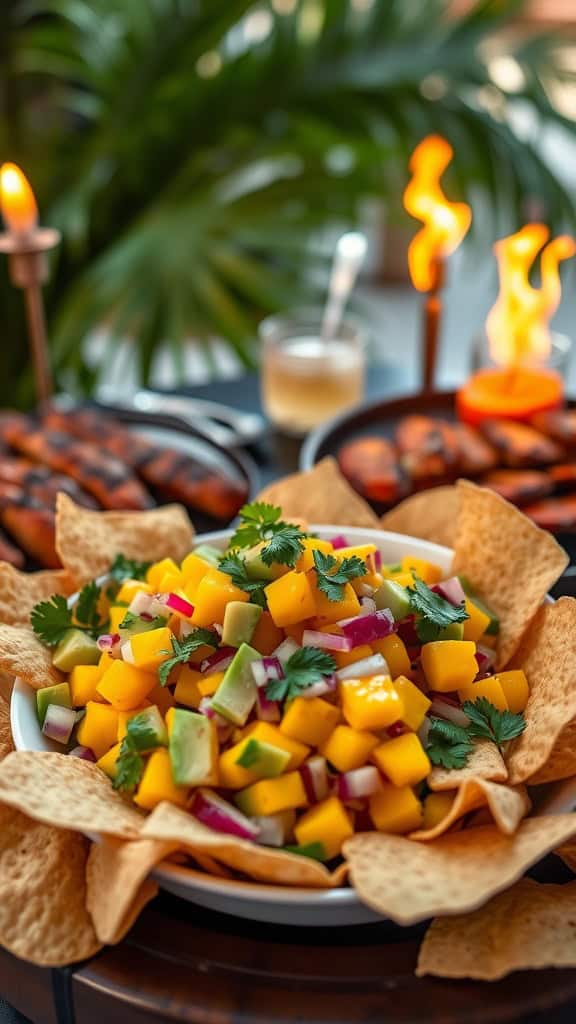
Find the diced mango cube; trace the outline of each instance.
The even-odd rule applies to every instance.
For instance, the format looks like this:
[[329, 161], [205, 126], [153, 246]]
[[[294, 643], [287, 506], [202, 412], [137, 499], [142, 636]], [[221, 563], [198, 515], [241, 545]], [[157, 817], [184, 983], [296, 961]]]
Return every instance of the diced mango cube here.
[[251, 639], [250, 645], [261, 654], [268, 657], [280, 644], [284, 638], [284, 632], [275, 625], [269, 612], [265, 611], [261, 616], [257, 624]]
[[197, 684], [200, 697], [212, 696], [218, 688], [224, 677], [225, 672], [216, 672], [207, 676], [203, 676], [198, 682]]
[[410, 680], [401, 674], [400, 676], [394, 679], [393, 684], [403, 703], [404, 709], [400, 720], [409, 728], [416, 732], [422, 723], [427, 712], [431, 705], [431, 700]]
[[110, 779], [114, 779], [116, 774], [116, 763], [120, 753], [121, 743], [118, 742], [105, 754], [96, 762], [98, 766]]
[[177, 786], [173, 780], [169, 751], [165, 748], [160, 748], [152, 753], [148, 760], [134, 800], [142, 809], [151, 810], [164, 800], [182, 806], [186, 804], [188, 790], [184, 787]]
[[314, 843], [321, 843], [324, 849], [326, 859], [331, 859], [339, 855], [344, 841], [354, 834], [354, 830], [351, 817], [337, 797], [333, 796], [324, 800], [305, 812], [294, 827], [295, 836], [299, 845], [303, 846]]
[[140, 707], [127, 711], [118, 711], [118, 718], [117, 739], [120, 743], [124, 739], [127, 733], [127, 722], [133, 717], [137, 715], [147, 708], [151, 706], [149, 701], [144, 701]]
[[362, 588], [366, 585], [372, 587], [375, 591], [380, 587], [383, 581], [383, 575], [379, 572], [369, 572], [361, 577], [352, 580], [351, 584], [356, 593], [360, 596], [364, 593]]
[[174, 693], [174, 698], [177, 703], [182, 704], [190, 708], [195, 709], [199, 707], [200, 701], [202, 696], [198, 688], [198, 683], [204, 678], [199, 671], [195, 671], [186, 663], [179, 672]]
[[[277, 746], [275, 752], [278, 756], [268, 762], [262, 761], [259, 765], [247, 767], [240, 763], [246, 754], [248, 745], [257, 743], [252, 736], [246, 736], [222, 753], [219, 760], [219, 785], [224, 788], [241, 789], [262, 778], [276, 777], [289, 767], [290, 755], [288, 751], [281, 750]], [[262, 751], [267, 747], [270, 752], [270, 747], [266, 744]]]
[[110, 633], [118, 633], [120, 625], [125, 618], [128, 610], [126, 607], [120, 606], [111, 606], [109, 610], [109, 622], [108, 629]]
[[141, 580], [133, 579], [127, 579], [122, 584], [116, 595], [115, 601], [120, 604], [125, 603], [129, 605], [138, 593], [153, 593], [153, 588], [147, 583]]
[[97, 686], [97, 692], [102, 696], [117, 710], [129, 710], [139, 706], [154, 688], [157, 681], [156, 676], [120, 660], [115, 660], [113, 664], [107, 669]]
[[401, 571], [399, 572], [391, 572], [388, 578], [392, 579], [396, 583], [405, 588], [412, 587], [414, 586], [414, 577], [412, 572], [407, 572]]
[[315, 611], [313, 611], [319, 623], [324, 624], [334, 623], [342, 619], [351, 618], [359, 614], [361, 605], [358, 597], [350, 583], [345, 583], [342, 600], [332, 601], [321, 591], [315, 586], [313, 593], [315, 604]]
[[439, 566], [426, 560], [411, 555], [407, 555], [402, 558], [401, 565], [401, 571], [404, 573], [410, 573], [414, 576], [417, 576], [427, 584], [432, 585], [438, 582], [442, 579], [444, 574]]
[[328, 541], [321, 540], [317, 538], [307, 538], [302, 541], [304, 549], [297, 562], [295, 567], [298, 572], [306, 572], [314, 567], [314, 559], [313, 552], [317, 550], [324, 554], [334, 555], [332, 544]]
[[231, 577], [217, 569], [211, 568], [199, 582], [194, 601], [195, 607], [191, 622], [195, 625], [202, 627], [210, 627], [215, 623], [222, 624], [227, 604], [232, 601], [249, 602], [249, 594], [237, 587], [232, 582]]
[[442, 692], [452, 692], [471, 685], [478, 672], [478, 665], [475, 657], [476, 647], [474, 642], [468, 641], [445, 640], [432, 642], [422, 646], [421, 661], [427, 681], [431, 689]]
[[122, 649], [123, 656], [131, 665], [148, 672], [154, 672], [162, 664], [172, 656], [172, 633], [166, 625], [158, 628], [134, 635], [129, 640], [129, 654], [126, 655], [124, 645]]
[[280, 725], [280, 731], [287, 736], [310, 746], [318, 746], [326, 741], [340, 719], [340, 709], [319, 697], [313, 698], [297, 697], [288, 706]]
[[490, 624], [491, 620], [489, 615], [488, 615], [468, 598], [465, 598], [465, 607], [469, 617], [463, 622], [464, 630], [464, 640], [476, 642], [481, 638]]
[[[343, 652], [331, 652], [339, 669], [371, 656], [374, 652], [371, 646], [365, 644], [352, 649], [351, 651]], [[331, 631], [336, 631], [334, 626]]]
[[319, 748], [322, 755], [340, 772], [346, 772], [363, 766], [367, 761], [372, 751], [378, 746], [379, 740], [377, 736], [369, 732], [356, 730], [346, 725], [338, 725], [324, 744]]
[[405, 786], [401, 788], [385, 783], [380, 791], [370, 797], [369, 810], [375, 829], [383, 832], [395, 834], [405, 834], [421, 827], [423, 811], [422, 806], [411, 787]]
[[301, 777], [298, 772], [294, 771], [275, 778], [260, 780], [236, 794], [235, 801], [242, 811], [249, 816], [259, 816], [275, 814], [288, 809], [295, 809], [307, 806], [308, 802]]
[[101, 679], [105, 671], [112, 665], [115, 660], [108, 652], [103, 652], [100, 658], [97, 666], [99, 673], [99, 679]]
[[164, 716], [170, 708], [174, 706], [175, 700], [171, 691], [167, 686], [163, 686], [158, 682], [148, 696], [148, 701], [158, 707], [162, 715]]
[[286, 751], [291, 755], [286, 769], [290, 771], [298, 768], [310, 753], [310, 747], [290, 737], [281, 732], [279, 727], [270, 723], [259, 721], [250, 724], [244, 731], [244, 736], [248, 736]]
[[96, 688], [101, 676], [99, 665], [93, 666], [78, 665], [73, 668], [69, 678], [70, 690], [72, 701], [72, 706], [77, 708], [85, 706], [88, 701], [94, 701], [97, 697], [97, 693]]
[[101, 758], [117, 740], [118, 720], [118, 711], [109, 705], [91, 701], [86, 704], [86, 712], [78, 727], [77, 738], [79, 744], [91, 748], [97, 759]]
[[494, 676], [472, 683], [467, 687], [459, 689], [458, 693], [463, 704], [466, 700], [474, 702], [480, 698], [485, 698], [501, 711], [508, 710], [508, 705], [503, 688], [499, 681], [498, 677]]
[[198, 586], [200, 582], [213, 566], [193, 552], [191, 552], [183, 561], [181, 565], [181, 572], [184, 583], [184, 590], [189, 599], [193, 601]]
[[184, 584], [183, 575], [179, 572], [169, 571], [162, 576], [156, 592], [164, 594], [180, 591]]
[[380, 653], [384, 658], [387, 664], [392, 679], [402, 676], [409, 677], [411, 673], [411, 664], [406, 647], [403, 641], [395, 632], [386, 637], [372, 642], [371, 647], [374, 653]]
[[357, 730], [379, 730], [384, 729], [402, 718], [404, 708], [402, 700], [388, 675], [374, 675], [368, 677], [347, 679], [340, 682], [339, 686], [343, 715], [351, 727]]
[[307, 574], [295, 571], [291, 571], [269, 584], [265, 589], [269, 610], [274, 623], [278, 627], [290, 626], [312, 617], [316, 611], [316, 607], [313, 590]]
[[514, 713], [524, 712], [530, 693], [528, 682], [525, 674], [523, 670], [510, 670], [498, 673], [495, 677], [498, 681], [501, 687], [510, 711]]
[[417, 735], [413, 731], [398, 736], [383, 743], [374, 749], [371, 756], [378, 768], [395, 787], [413, 786], [428, 776], [432, 767], [431, 763]]
[[435, 828], [442, 821], [443, 821], [450, 811], [454, 800], [454, 793], [450, 792], [432, 792], [425, 797], [423, 807], [423, 815], [422, 828], [426, 830]]
[[[340, 548], [335, 551], [334, 555], [339, 562], [351, 557], [357, 557], [361, 560], [366, 563], [367, 571], [367, 575], [373, 575], [376, 571], [376, 558], [377, 546], [373, 543], [366, 543], [368, 544], [354, 545]], [[359, 578], [368, 583], [366, 575]]]
[[160, 582], [165, 575], [169, 572], [179, 573], [179, 568], [172, 558], [166, 558], [151, 565], [146, 574], [146, 581], [151, 587], [153, 592], [157, 592], [159, 587]]

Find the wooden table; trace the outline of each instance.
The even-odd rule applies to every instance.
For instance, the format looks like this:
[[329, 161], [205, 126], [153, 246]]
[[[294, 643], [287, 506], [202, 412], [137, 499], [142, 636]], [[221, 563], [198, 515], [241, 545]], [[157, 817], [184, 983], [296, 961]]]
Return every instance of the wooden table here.
[[[35, 1024], [134, 1024], [172, 1020], [203, 1024], [380, 1024], [501, 1024], [515, 1020], [535, 1024], [574, 1024], [576, 1017], [576, 971], [552, 971], [515, 974], [494, 985], [415, 978], [417, 951], [425, 927], [402, 929], [386, 924], [340, 929], [290, 928], [251, 923], [196, 908], [164, 893], [149, 906], [125, 941], [82, 965], [55, 971], [30, 966], [0, 951], [0, 995]], [[296, 468], [297, 450], [272, 440], [265, 443], [259, 455], [264, 480]], [[258, 400], [255, 379], [249, 378], [241, 390], [237, 382], [214, 385], [197, 393], [247, 408], [255, 408]], [[370, 397], [400, 389], [401, 381], [384, 370], [371, 374]], [[572, 877], [556, 858], [551, 858], [535, 872], [542, 881], [560, 881]]]

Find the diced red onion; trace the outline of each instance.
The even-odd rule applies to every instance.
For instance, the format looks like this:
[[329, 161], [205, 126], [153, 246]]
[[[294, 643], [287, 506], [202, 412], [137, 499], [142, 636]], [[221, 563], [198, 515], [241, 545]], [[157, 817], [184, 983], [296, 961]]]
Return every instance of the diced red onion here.
[[268, 656], [256, 661], [252, 662], [251, 667], [254, 680], [258, 688], [264, 687], [272, 680], [278, 680], [282, 678], [284, 674], [282, 666], [278, 658], [272, 656]]
[[259, 826], [244, 815], [238, 809], [210, 790], [204, 789], [199, 789], [195, 792], [191, 807], [191, 813], [204, 824], [215, 831], [254, 841], [259, 837], [260, 831]]
[[456, 606], [461, 604], [466, 600], [466, 595], [460, 581], [456, 575], [448, 580], [442, 581], [434, 585], [431, 589], [435, 592], [440, 594], [447, 601]]
[[[375, 588], [369, 584], [363, 583], [358, 583], [356, 591], [360, 597], [360, 601], [362, 605], [365, 598], [372, 598], [375, 592]], [[374, 600], [373, 602], [374, 608], [370, 610], [376, 610], [376, 604]], [[365, 613], [367, 609], [364, 609], [364, 613]]]
[[283, 847], [288, 839], [286, 825], [286, 821], [282, 814], [254, 817], [249, 820], [259, 829], [258, 844], [275, 847]]
[[256, 709], [256, 713], [258, 720], [267, 722], [276, 723], [281, 721], [281, 711], [279, 702], [270, 700], [266, 697], [264, 688], [259, 688], [257, 692]]
[[430, 700], [437, 700], [451, 705], [457, 708], [461, 706], [461, 703], [456, 693], [452, 694], [447, 692], [429, 690], [428, 695]]
[[147, 611], [153, 618], [160, 617], [169, 618], [171, 614], [171, 610], [168, 605], [169, 594], [156, 594], [151, 596], [151, 602]]
[[343, 535], [337, 535], [329, 540], [334, 550], [338, 550], [342, 548], [346, 548], [349, 546], [347, 538]]
[[213, 622], [212, 627], [214, 630], [219, 636], [221, 638], [223, 634], [223, 627], [220, 623], [214, 623]]
[[58, 705], [50, 704], [47, 709], [42, 729], [43, 734], [49, 738], [63, 745], [67, 744], [69, 740], [76, 723], [76, 713], [74, 709], [65, 707]]
[[235, 648], [229, 647], [224, 647], [218, 649], [201, 661], [200, 668], [201, 673], [206, 674], [223, 671], [229, 666], [237, 652]]
[[361, 659], [338, 670], [336, 674], [339, 681], [351, 678], [359, 678], [372, 675], [379, 674], [389, 675], [389, 669], [386, 661], [382, 655], [378, 653]]
[[97, 759], [92, 749], [88, 747], [82, 745], [78, 745], [69, 752], [69, 756], [73, 756], [82, 759], [92, 762], [96, 762]]
[[150, 594], [143, 591], [139, 591], [134, 596], [128, 607], [128, 611], [136, 616], [146, 614], [150, 614], [150, 610], [153, 600], [153, 595]]
[[382, 553], [378, 548], [374, 553], [374, 561], [376, 572], [380, 572], [382, 568]]
[[131, 642], [132, 641], [128, 640], [121, 644], [121, 655], [123, 660], [129, 664], [134, 664], [134, 656], [132, 650]]
[[300, 766], [299, 770], [307, 797], [310, 803], [315, 803], [327, 798], [329, 791], [329, 785], [326, 759], [319, 755], [309, 758], [306, 762]]
[[433, 699], [430, 707], [428, 713], [442, 718], [453, 723], [455, 725], [465, 728], [470, 724], [470, 719], [460, 707], [456, 707], [452, 704], [438, 698]]
[[377, 792], [381, 787], [381, 779], [376, 766], [367, 765], [340, 775], [337, 779], [335, 788], [337, 796], [344, 802], [368, 797]]
[[300, 692], [300, 696], [306, 699], [310, 699], [316, 697], [320, 697], [335, 691], [337, 687], [337, 681], [336, 674], [334, 673], [328, 676], [324, 676], [316, 682], [307, 687]]
[[377, 611], [377, 607], [375, 602], [371, 596], [361, 596], [360, 601], [364, 614], [372, 614]]
[[173, 612], [178, 615], [189, 618], [194, 614], [194, 606], [185, 598], [173, 592], [172, 592], [167, 595], [166, 606]]
[[289, 659], [300, 647], [291, 637], [287, 637], [272, 653], [284, 665]]
[[336, 634], [326, 633], [319, 631], [306, 629], [302, 634], [303, 646], [320, 648], [321, 649], [342, 652], [349, 652], [353, 646], [349, 638]]
[[411, 616], [401, 621], [397, 625], [397, 633], [407, 647], [421, 647], [421, 642], [415, 628], [415, 616]]
[[221, 728], [228, 727], [230, 724], [225, 718], [215, 711], [211, 702], [211, 697], [207, 696], [201, 699], [198, 708], [199, 713], [204, 715], [215, 723], [219, 729]]
[[496, 652], [491, 648], [478, 644], [476, 651], [476, 657], [480, 671], [487, 671], [495, 666], [496, 658]]
[[395, 722], [386, 729], [387, 735], [391, 738], [395, 738], [398, 736], [402, 735], [407, 731], [404, 723], [400, 722]]
[[368, 644], [375, 640], [384, 638], [396, 630], [396, 625], [390, 609], [382, 609], [366, 615], [359, 616], [341, 626], [346, 637], [352, 641], [352, 647]]
[[418, 730], [417, 731], [417, 735], [423, 747], [425, 748], [427, 744], [431, 725], [429, 718], [425, 716]]
[[102, 634], [97, 640], [97, 644], [101, 652], [111, 653], [115, 647], [116, 647], [120, 644], [121, 638], [117, 632], [113, 634]]
[[182, 640], [194, 632], [197, 627], [194, 626], [190, 623], [184, 620], [179, 620], [178, 626], [179, 638]]

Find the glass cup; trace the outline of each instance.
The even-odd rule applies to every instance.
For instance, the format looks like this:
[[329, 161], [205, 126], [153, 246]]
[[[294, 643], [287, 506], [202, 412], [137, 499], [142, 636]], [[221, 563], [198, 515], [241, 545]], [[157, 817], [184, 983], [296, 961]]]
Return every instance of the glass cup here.
[[[525, 365], [530, 366], [540, 366], [558, 372], [565, 380], [568, 373], [572, 349], [572, 340], [569, 336], [555, 331], [550, 331], [551, 344], [549, 353], [545, 360], [536, 363], [528, 361]], [[473, 371], [496, 365], [490, 355], [488, 338], [484, 332], [474, 339], [472, 354], [472, 367]]]
[[321, 328], [322, 310], [299, 310], [266, 318], [260, 325], [259, 334], [263, 346], [261, 380], [263, 406], [269, 419], [280, 432], [296, 437], [301, 437], [332, 417], [359, 403], [363, 398], [368, 331], [362, 322], [349, 314], [344, 318], [336, 334], [328, 339], [322, 337]]

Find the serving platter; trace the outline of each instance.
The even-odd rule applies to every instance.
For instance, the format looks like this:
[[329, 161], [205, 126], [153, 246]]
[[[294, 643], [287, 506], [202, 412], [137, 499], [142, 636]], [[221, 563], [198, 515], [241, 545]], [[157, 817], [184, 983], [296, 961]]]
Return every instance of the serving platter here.
[[[300, 926], [351, 926], [379, 920], [378, 915], [361, 903], [353, 889], [347, 886], [328, 890], [319, 890], [271, 885], [221, 878], [164, 861], [154, 872], [154, 876], [161, 887], [189, 902], [224, 913], [251, 920]], [[343, 532], [352, 544], [377, 543], [384, 562], [395, 563], [405, 554], [433, 561], [447, 572], [451, 565], [452, 553], [449, 549], [424, 541], [388, 532], [328, 525], [313, 525], [309, 528], [323, 540]], [[11, 702], [11, 725], [16, 750], [42, 751], [62, 749], [44, 736], [38, 724], [35, 691], [21, 680], [16, 679]], [[227, 530], [208, 533], [197, 537], [198, 543], [208, 543], [224, 549], [233, 531]]]

